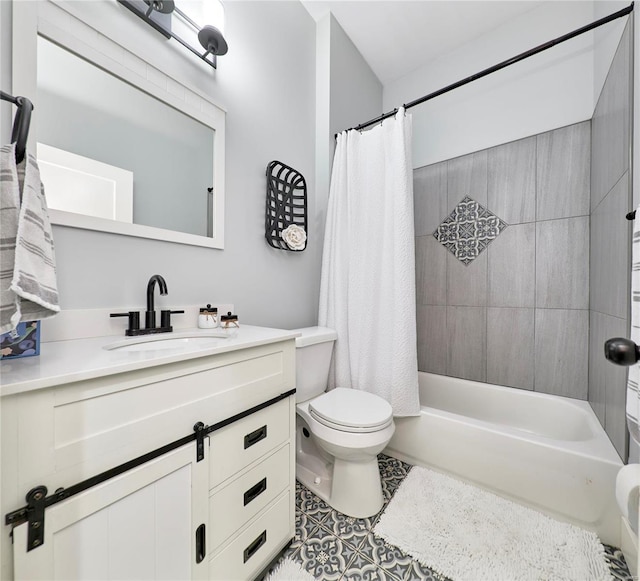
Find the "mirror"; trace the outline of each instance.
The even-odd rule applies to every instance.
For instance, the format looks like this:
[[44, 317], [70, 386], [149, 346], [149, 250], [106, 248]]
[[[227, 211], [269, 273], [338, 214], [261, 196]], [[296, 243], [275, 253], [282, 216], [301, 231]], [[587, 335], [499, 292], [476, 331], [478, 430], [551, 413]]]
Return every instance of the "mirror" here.
[[[13, 7], [12, 93], [32, 98], [35, 106], [28, 145], [29, 152], [42, 158], [50, 183], [63, 180], [56, 194], [43, 177], [48, 201], [53, 202], [48, 214], [55, 225], [219, 249], [224, 247], [225, 148], [226, 112], [210, 98], [206, 83], [192, 85], [191, 74], [182, 76], [182, 47], [155, 41], [155, 32], [149, 38], [154, 50], [141, 55], [135, 52], [139, 39], [130, 33], [140, 25], [123, 20], [122, 6], [115, 2], [84, 3], [44, 0], [37, 2], [16, 2]], [[98, 31], [103, 28], [110, 31], [108, 36]]]
[[[214, 130], [189, 116], [44, 38], [39, 36], [37, 60], [38, 158], [50, 208], [202, 236], [212, 236], [213, 218], [209, 191], [213, 186]], [[115, 179], [114, 174], [128, 174], [128, 186]]]

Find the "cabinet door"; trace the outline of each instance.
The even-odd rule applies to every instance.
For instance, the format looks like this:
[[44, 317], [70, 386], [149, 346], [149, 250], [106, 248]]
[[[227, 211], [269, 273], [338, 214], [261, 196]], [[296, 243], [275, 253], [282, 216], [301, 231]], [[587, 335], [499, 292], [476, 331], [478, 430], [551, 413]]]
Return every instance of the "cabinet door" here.
[[27, 552], [27, 523], [14, 528], [15, 578], [20, 580], [41, 579], [65, 581], [95, 579], [116, 580], [206, 579], [208, 559], [201, 555], [197, 558], [197, 550], [206, 551], [206, 542], [196, 542], [196, 532], [202, 524], [207, 525], [208, 473], [208, 452], [202, 462], [196, 462], [195, 443], [191, 443], [81, 493], [46, 510], [44, 545]]

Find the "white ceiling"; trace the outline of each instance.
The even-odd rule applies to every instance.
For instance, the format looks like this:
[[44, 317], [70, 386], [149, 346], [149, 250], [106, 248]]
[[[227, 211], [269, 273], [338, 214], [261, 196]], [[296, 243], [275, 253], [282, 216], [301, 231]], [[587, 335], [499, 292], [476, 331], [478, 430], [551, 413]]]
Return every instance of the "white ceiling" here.
[[542, 0], [473, 1], [468, 0], [302, 0], [303, 5], [317, 21], [331, 11], [346, 33], [351, 39], [371, 68], [383, 84], [403, 76], [439, 56], [450, 52], [464, 44], [492, 30], [511, 19], [538, 6]]

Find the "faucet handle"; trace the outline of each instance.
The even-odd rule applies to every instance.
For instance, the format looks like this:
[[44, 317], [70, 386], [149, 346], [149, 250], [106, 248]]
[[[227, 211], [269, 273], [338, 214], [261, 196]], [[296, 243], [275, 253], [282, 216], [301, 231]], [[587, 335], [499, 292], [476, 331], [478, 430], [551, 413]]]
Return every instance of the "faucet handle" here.
[[126, 331], [126, 335], [131, 335], [133, 331], [138, 331], [140, 327], [140, 313], [137, 311], [130, 311], [126, 313], [111, 313], [109, 317], [128, 317], [128, 327]]
[[161, 328], [171, 328], [171, 323], [170, 318], [171, 314], [184, 314], [184, 310], [161, 310]]

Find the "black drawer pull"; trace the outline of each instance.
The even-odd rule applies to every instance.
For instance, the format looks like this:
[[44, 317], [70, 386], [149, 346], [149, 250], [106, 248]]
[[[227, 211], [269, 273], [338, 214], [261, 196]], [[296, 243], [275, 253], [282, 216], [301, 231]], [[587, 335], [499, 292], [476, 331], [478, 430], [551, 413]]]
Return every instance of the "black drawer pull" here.
[[266, 477], [249, 489], [244, 493], [244, 506], [248, 505], [251, 502], [255, 499], [267, 489], [267, 481]]
[[204, 560], [206, 553], [206, 538], [205, 534], [206, 529], [205, 524], [201, 524], [196, 531], [196, 563], [200, 563]]
[[244, 436], [244, 450], [252, 446], [267, 437], [267, 424], [258, 429]]
[[265, 529], [244, 551], [244, 564], [266, 543], [267, 537], [267, 532]]

